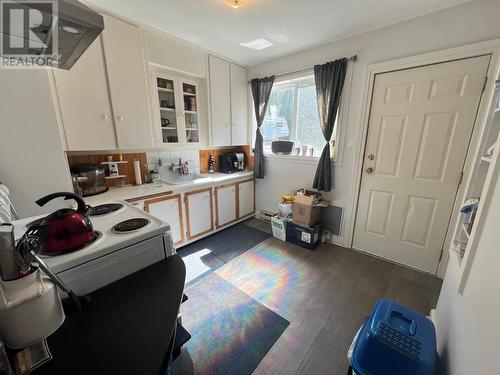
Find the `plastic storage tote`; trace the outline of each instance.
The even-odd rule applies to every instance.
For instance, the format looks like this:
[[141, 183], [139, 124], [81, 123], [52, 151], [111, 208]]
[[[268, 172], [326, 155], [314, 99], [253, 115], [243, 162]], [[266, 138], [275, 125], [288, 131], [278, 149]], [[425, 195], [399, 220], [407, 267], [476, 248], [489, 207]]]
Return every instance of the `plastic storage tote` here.
[[321, 242], [322, 227], [320, 224], [309, 227], [304, 227], [296, 224], [292, 222], [288, 222], [286, 229], [286, 240], [307, 249], [312, 250], [322, 243]]
[[380, 299], [372, 313], [359, 332], [352, 355], [352, 368], [355, 374], [362, 375], [402, 374], [407, 375], [439, 375], [438, 359], [436, 348], [436, 337], [434, 325], [428, 318], [423, 315], [410, 310], [392, 301]]

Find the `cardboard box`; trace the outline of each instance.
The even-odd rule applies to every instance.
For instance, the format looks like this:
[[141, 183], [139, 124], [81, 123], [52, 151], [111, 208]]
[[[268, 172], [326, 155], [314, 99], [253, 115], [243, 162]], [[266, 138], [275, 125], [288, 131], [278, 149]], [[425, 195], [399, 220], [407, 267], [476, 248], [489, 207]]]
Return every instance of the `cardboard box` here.
[[306, 195], [300, 194], [296, 195], [293, 206], [293, 222], [297, 224], [302, 226], [309, 227], [313, 225], [318, 223], [320, 219], [321, 208], [329, 206], [329, 201], [323, 200], [317, 204], [314, 204], [314, 200], [316, 196], [321, 196], [321, 194], [313, 191], [306, 190]]
[[274, 215], [271, 219], [272, 232], [274, 237], [279, 239], [283, 241], [286, 241], [286, 236], [287, 226], [290, 220], [286, 218], [281, 217], [278, 215]]

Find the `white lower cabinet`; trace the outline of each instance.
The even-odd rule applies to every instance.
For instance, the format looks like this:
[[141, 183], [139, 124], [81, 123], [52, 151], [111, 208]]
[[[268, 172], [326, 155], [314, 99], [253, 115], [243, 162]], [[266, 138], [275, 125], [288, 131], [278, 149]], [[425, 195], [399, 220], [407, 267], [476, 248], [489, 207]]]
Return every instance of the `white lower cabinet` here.
[[212, 188], [208, 188], [184, 193], [184, 199], [186, 215], [187, 229], [187, 239], [189, 240], [210, 232], [214, 229], [213, 218]]
[[182, 207], [180, 194], [176, 194], [174, 195], [163, 196], [144, 201], [144, 210], [154, 216], [170, 225], [172, 240], [175, 246], [183, 242], [184, 242], [184, 236]]
[[236, 184], [231, 184], [227, 185], [223, 185], [215, 187], [214, 192], [215, 201], [216, 207], [216, 227], [219, 228], [237, 220], [237, 209], [236, 188]]
[[242, 218], [249, 215], [254, 213], [255, 209], [255, 193], [254, 195], [255, 187], [255, 180], [251, 179], [237, 183], [238, 191], [238, 218]]

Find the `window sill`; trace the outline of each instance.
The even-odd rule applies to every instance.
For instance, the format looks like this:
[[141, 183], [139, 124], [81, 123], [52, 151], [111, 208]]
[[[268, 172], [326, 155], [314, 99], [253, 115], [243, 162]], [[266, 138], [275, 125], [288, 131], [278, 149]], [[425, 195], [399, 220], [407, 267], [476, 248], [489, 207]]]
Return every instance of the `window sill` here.
[[[314, 164], [316, 165], [319, 161], [320, 157], [315, 156], [289, 155], [284, 155], [268, 153], [269, 154], [264, 154], [265, 159], [269, 159], [274, 161], [289, 162], [298, 162], [304, 164]], [[333, 159], [331, 161], [332, 165], [336, 165], [337, 161]]]

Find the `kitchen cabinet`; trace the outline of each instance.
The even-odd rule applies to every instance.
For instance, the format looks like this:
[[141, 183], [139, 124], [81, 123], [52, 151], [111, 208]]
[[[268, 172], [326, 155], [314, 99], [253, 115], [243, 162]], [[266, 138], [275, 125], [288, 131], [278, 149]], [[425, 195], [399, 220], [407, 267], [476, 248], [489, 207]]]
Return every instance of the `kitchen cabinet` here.
[[147, 148], [153, 146], [153, 142], [148, 95], [146, 68], [142, 51], [141, 32], [139, 28], [111, 17], [105, 17], [105, 28], [102, 34], [104, 49], [104, 53], [108, 76], [109, 89], [114, 116], [118, 146], [120, 148]]
[[152, 96], [154, 101], [153, 105], [155, 109], [155, 131], [156, 145], [161, 146], [167, 144], [196, 144], [200, 142], [200, 125], [199, 86], [199, 82], [178, 76], [165, 74], [158, 71], [153, 71], [151, 75], [152, 79]]
[[108, 150], [116, 148], [113, 119], [106, 81], [105, 65], [104, 64], [101, 38], [99, 36], [70, 70], [52, 69], [54, 76], [62, 121], [68, 150], [75, 151], [103, 149]]
[[211, 114], [212, 146], [226, 146], [231, 145], [231, 128], [230, 83], [230, 63], [226, 61], [213, 56], [209, 56], [210, 91]]
[[208, 188], [184, 193], [184, 198], [186, 215], [187, 229], [187, 239], [190, 240], [212, 231], [214, 229], [213, 220], [212, 187]]
[[163, 196], [147, 200], [144, 201], [144, 210], [154, 216], [170, 225], [171, 234], [174, 245], [178, 245], [184, 241], [183, 217], [182, 210], [181, 197], [179, 194]]
[[244, 145], [248, 143], [247, 141], [248, 103], [248, 75], [246, 69], [234, 64], [230, 64], [230, 71], [231, 93], [231, 145]]
[[54, 69], [54, 78], [68, 150], [72, 151], [95, 150], [111, 150], [117, 148], [128, 149], [153, 147], [153, 139], [151, 125], [151, 116], [148, 101], [147, 77], [142, 51], [141, 34], [139, 28], [110, 17], [105, 17], [105, 28], [103, 32], [69, 71]]
[[255, 209], [255, 180], [251, 179], [237, 183], [238, 197], [238, 218], [242, 218], [250, 215], [254, 213]]
[[228, 184], [226, 185], [222, 185], [214, 188], [214, 194], [216, 210], [216, 227], [217, 229], [237, 220], [237, 203], [236, 188], [236, 184]]
[[247, 70], [244, 68], [221, 59], [214, 56], [209, 56], [209, 71], [212, 133], [212, 146], [242, 145], [247, 143], [247, 127], [248, 83]]

